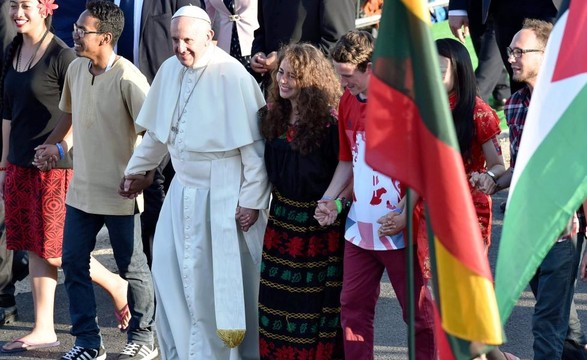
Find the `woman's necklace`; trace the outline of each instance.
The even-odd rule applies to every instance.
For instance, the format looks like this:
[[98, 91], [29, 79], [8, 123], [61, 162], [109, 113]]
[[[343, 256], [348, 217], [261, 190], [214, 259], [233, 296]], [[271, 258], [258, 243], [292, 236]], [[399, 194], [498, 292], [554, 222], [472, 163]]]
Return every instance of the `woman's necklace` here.
[[47, 29], [41, 39], [36, 46], [32, 56], [30, 58], [24, 68], [20, 68], [20, 63], [22, 47], [23, 45], [20, 46], [17, 55], [17, 62], [16, 71], [19, 72], [29, 71], [35, 58], [49, 31], [48, 29]]

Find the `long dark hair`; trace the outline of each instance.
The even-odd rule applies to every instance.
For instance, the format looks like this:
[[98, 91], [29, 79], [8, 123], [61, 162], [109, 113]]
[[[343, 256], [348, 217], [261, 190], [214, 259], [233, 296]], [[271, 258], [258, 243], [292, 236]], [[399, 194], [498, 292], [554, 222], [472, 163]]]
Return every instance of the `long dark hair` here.
[[[22, 45], [23, 41], [23, 37], [22, 33], [17, 33], [10, 44], [7, 47], [0, 77], [0, 111], [3, 107], [4, 95], [4, 83], [5, 77], [8, 71], [12, 65], [13, 60], [16, 55], [18, 48]], [[46, 28], [50, 31], [52, 24], [52, 15], [48, 15], [45, 19]]]
[[292, 108], [290, 100], [284, 99], [279, 95], [279, 84], [276, 78], [279, 66], [283, 60], [287, 59], [295, 72], [300, 89], [298, 97], [299, 109], [299, 118], [296, 135], [291, 143], [292, 148], [305, 155], [319, 147], [327, 132], [328, 125], [334, 121], [330, 113], [330, 109], [336, 109], [341, 92], [340, 83], [335, 73], [331, 62], [313, 45], [301, 43], [303, 44], [291, 44], [284, 47], [278, 52], [278, 67], [271, 73], [272, 82], [268, 94], [268, 109], [265, 114], [261, 113], [261, 126], [264, 137], [270, 140], [283, 135], [287, 130]]
[[477, 93], [476, 79], [469, 54], [466, 48], [463, 44], [456, 40], [448, 38], [436, 40], [436, 44], [439, 55], [450, 59], [450, 64], [454, 80], [453, 88], [451, 91], [456, 97], [456, 104], [452, 110], [452, 114], [461, 153], [464, 160], [469, 160], [471, 156], [471, 148], [473, 139], [475, 135], [475, 127], [473, 119], [474, 113], [474, 109]]

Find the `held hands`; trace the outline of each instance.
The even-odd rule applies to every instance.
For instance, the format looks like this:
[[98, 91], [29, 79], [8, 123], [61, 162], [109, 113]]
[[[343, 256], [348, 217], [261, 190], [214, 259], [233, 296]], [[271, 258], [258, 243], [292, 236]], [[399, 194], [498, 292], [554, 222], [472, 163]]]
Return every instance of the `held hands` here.
[[123, 197], [129, 199], [134, 199], [141, 194], [143, 190], [152, 184], [154, 176], [155, 170], [153, 170], [144, 175], [138, 174], [132, 175], [128, 175], [122, 178], [119, 187], [118, 193]]
[[400, 212], [399, 213], [400, 209], [395, 209], [398, 211], [392, 211], [378, 219], [377, 223], [381, 224], [381, 226], [378, 230], [378, 236], [391, 236], [397, 234], [402, 231], [405, 227], [407, 218], [405, 212]]
[[36, 152], [32, 164], [42, 171], [49, 171], [55, 167], [59, 158], [59, 151], [56, 145], [52, 144], [43, 144], [38, 146], [34, 149]]
[[321, 226], [325, 226], [333, 224], [335, 222], [338, 215], [338, 212], [336, 204], [334, 200], [319, 200], [315, 212], [314, 217], [318, 222]]
[[259, 52], [254, 55], [251, 59], [251, 69], [257, 73], [264, 74], [272, 70], [276, 67], [277, 63], [277, 53], [274, 51], [267, 55], [263, 52]]
[[259, 210], [255, 209], [251, 209], [243, 207], [237, 206], [235, 216], [236, 220], [240, 227], [243, 232], [247, 232], [251, 226], [253, 226], [257, 220], [259, 215]]
[[480, 191], [486, 194], [491, 195], [495, 193], [497, 189], [497, 184], [495, 180], [489, 175], [485, 173], [472, 172], [468, 182], [474, 187]]

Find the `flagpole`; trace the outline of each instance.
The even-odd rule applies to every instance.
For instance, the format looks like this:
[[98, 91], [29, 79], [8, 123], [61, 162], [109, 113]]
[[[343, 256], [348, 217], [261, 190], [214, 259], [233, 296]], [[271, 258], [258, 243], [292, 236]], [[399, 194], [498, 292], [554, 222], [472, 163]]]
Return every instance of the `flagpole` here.
[[407, 259], [407, 270], [406, 274], [407, 278], [407, 299], [408, 309], [407, 313], [408, 319], [408, 350], [409, 360], [415, 360], [415, 310], [414, 301], [414, 267], [413, 230], [413, 209], [411, 205], [411, 189], [408, 188], [406, 196], [407, 222], [407, 249], [406, 253]]

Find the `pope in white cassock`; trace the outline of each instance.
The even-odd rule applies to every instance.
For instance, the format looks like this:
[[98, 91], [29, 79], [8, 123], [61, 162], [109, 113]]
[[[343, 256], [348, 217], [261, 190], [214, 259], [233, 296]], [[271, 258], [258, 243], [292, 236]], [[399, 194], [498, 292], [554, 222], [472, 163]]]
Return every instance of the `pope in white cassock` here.
[[170, 153], [176, 173], [162, 208], [155, 234], [152, 269], [157, 301], [156, 328], [163, 359], [259, 359], [257, 305], [260, 261], [265, 220], [264, 213], [269, 201], [269, 188], [263, 158], [264, 144], [258, 127], [257, 112], [265, 103], [257, 84], [240, 63], [212, 43], [212, 32], [208, 15], [200, 7], [184, 6], [172, 16], [171, 27], [175, 56], [163, 63], [157, 74], [136, 122], [147, 130], [143, 140], [128, 163], [123, 188], [129, 196], [135, 195], [145, 174], [156, 167], [166, 153]]

